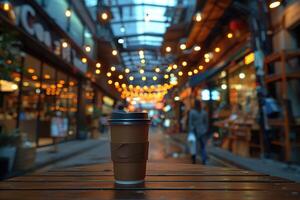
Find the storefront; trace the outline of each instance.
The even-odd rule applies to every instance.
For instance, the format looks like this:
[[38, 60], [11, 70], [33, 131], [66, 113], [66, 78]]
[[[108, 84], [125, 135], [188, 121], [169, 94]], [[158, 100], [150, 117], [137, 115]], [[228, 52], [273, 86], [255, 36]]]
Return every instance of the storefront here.
[[[102, 106], [101, 102], [102, 94], [101, 89], [85, 77], [90, 68], [87, 58], [93, 58], [94, 51], [93, 44], [90, 34], [86, 28], [78, 29], [79, 22], [76, 16], [71, 19], [77, 22], [70, 21], [68, 29], [72, 29], [72, 24], [74, 24], [74, 30], [69, 30], [73, 35], [68, 35], [63, 29], [61, 24], [55, 24], [41, 8], [36, 2], [27, 3], [20, 0], [9, 4], [12, 8], [8, 11], [1, 11], [0, 16], [1, 27], [0, 35], [7, 33], [16, 33], [13, 39], [20, 44], [19, 53], [12, 60], [8, 59], [0, 52], [1, 60], [5, 60], [10, 62], [15, 66], [13, 70], [7, 73], [9, 77], [2, 77], [0, 88], [0, 119], [1, 131], [10, 132], [18, 130], [38, 146], [48, 145], [53, 143], [53, 137], [61, 137], [63, 141], [71, 140], [77, 138], [79, 130], [90, 127], [88, 122], [89, 116], [94, 117], [98, 106]], [[86, 55], [78, 45], [82, 44], [89, 44], [93, 51]], [[75, 38], [79, 34], [84, 35], [81, 39], [74, 42]], [[81, 44], [76, 44], [80, 41]]]

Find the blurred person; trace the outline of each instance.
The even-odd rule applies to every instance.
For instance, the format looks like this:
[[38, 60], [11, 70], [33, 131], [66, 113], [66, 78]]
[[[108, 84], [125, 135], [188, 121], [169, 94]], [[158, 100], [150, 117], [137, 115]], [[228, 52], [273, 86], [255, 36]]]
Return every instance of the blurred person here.
[[[194, 108], [190, 110], [189, 115], [189, 132], [193, 132], [195, 135], [198, 144], [200, 144], [202, 162], [205, 166], [207, 160], [206, 145], [206, 140], [208, 132], [208, 124], [209, 126], [208, 119], [208, 114], [205, 109], [204, 110], [201, 103], [199, 100], [195, 100], [194, 107]], [[196, 151], [194, 155], [192, 155], [192, 159], [193, 163], [196, 163]]]

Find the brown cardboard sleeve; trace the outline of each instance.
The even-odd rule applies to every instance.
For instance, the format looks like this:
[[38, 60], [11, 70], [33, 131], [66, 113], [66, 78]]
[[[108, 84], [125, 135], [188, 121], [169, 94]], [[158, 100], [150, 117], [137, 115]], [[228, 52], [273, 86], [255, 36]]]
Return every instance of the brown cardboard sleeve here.
[[148, 150], [149, 142], [145, 142], [143, 143], [111, 143], [111, 152], [112, 160], [115, 162], [121, 163], [138, 162], [145, 162], [148, 158]]

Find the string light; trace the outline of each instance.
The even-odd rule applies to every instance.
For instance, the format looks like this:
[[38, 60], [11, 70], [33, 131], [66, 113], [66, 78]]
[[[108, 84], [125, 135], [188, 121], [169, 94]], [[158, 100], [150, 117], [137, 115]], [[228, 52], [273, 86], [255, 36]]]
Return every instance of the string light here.
[[129, 78], [130, 81], [133, 81], [134, 79], [133, 75], [132, 77], [131, 75]]
[[112, 66], [111, 69], [111, 71], [116, 71], [116, 67], [114, 66]]
[[179, 67], [175, 64], [174, 63], [173, 68], [174, 70], [178, 68]]
[[65, 40], [63, 43], [62, 41], [62, 46], [63, 48], [67, 48], [68, 46], [68, 44]]
[[280, 6], [281, 2], [277, 0], [274, 1], [273, 1], [269, 4], [269, 8], [271, 8], [272, 9], [277, 7]]
[[198, 69], [199, 67], [199, 70], [203, 70], [204, 66], [203, 65], [199, 65]]
[[232, 37], [233, 39], [233, 34], [232, 33], [228, 33], [227, 36], [227, 38], [231, 39]]
[[195, 20], [198, 22], [200, 22], [202, 19], [202, 14], [199, 12], [197, 12], [195, 16]]
[[65, 14], [66, 17], [71, 17], [72, 13], [70, 9], [66, 9]]
[[128, 68], [126, 68], [125, 71], [125, 73], [130, 73], [130, 69]]
[[193, 72], [194, 74], [198, 74], [199, 71], [196, 69], [194, 69]]
[[169, 77], [168, 73], [167, 75], [166, 73], [164, 76], [165, 79], [168, 79]]
[[121, 74], [117, 77], [121, 80], [123, 79], [123, 75]]
[[155, 72], [159, 73], [160, 72], [160, 68], [156, 67], [158, 68], [155, 68]]
[[81, 58], [82, 63], [87, 63], [87, 58], [83, 57], [84, 58]]
[[106, 73], [107, 77], [111, 77], [112, 75], [112, 73], [110, 72], [108, 72]]
[[183, 67], [187, 66], [187, 62], [186, 61], [182, 61], [182, 66], [185, 66]]
[[186, 48], [186, 44], [180, 44], [180, 48], [181, 50], [185, 50]]
[[165, 51], [168, 53], [172, 51], [170, 50], [172, 50], [170, 46], [167, 46], [165, 49]]
[[146, 76], [143, 76], [142, 79], [142, 81], [146, 81], [147, 77], [146, 79]]
[[153, 80], [156, 81], [157, 80], [157, 76], [153, 76]]
[[101, 63], [97, 62], [99, 63], [96, 63], [96, 68], [100, 68], [101, 67]]
[[102, 12], [104, 13], [101, 13], [101, 19], [105, 21], [108, 19], [108, 14], [106, 12]]
[[100, 74], [101, 72], [101, 70], [100, 69], [96, 69], [95, 72], [96, 74]]
[[108, 80], [108, 84], [110, 85], [114, 82], [112, 80]]
[[139, 72], [140, 74], [144, 74], [144, 69], [140, 69]]
[[200, 51], [201, 49], [201, 47], [197, 45], [194, 47], [194, 51]]
[[218, 53], [222, 50], [218, 47], [216, 47], [215, 50], [216, 53]]
[[192, 76], [193, 74], [192, 70], [191, 72], [190, 70], [188, 73], [188, 76]]
[[179, 71], [178, 74], [179, 76], [183, 76], [183, 72], [181, 71]]
[[88, 45], [85, 46], [85, 51], [88, 52], [90, 52], [91, 51], [91, 47]]
[[116, 50], [112, 50], [112, 55], [116, 56], [118, 53], [118, 51]]

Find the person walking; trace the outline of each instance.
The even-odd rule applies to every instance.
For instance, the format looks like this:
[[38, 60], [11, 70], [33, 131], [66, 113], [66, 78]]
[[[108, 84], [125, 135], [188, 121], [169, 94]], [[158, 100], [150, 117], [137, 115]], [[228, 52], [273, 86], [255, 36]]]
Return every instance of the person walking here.
[[[189, 132], [193, 132], [195, 134], [197, 141], [197, 146], [200, 144], [202, 162], [205, 166], [207, 159], [206, 146], [206, 142], [208, 130], [208, 116], [207, 112], [203, 108], [200, 101], [199, 100], [195, 100], [194, 104], [194, 108], [190, 110], [189, 115]], [[193, 163], [196, 163], [196, 154], [192, 156]]]

